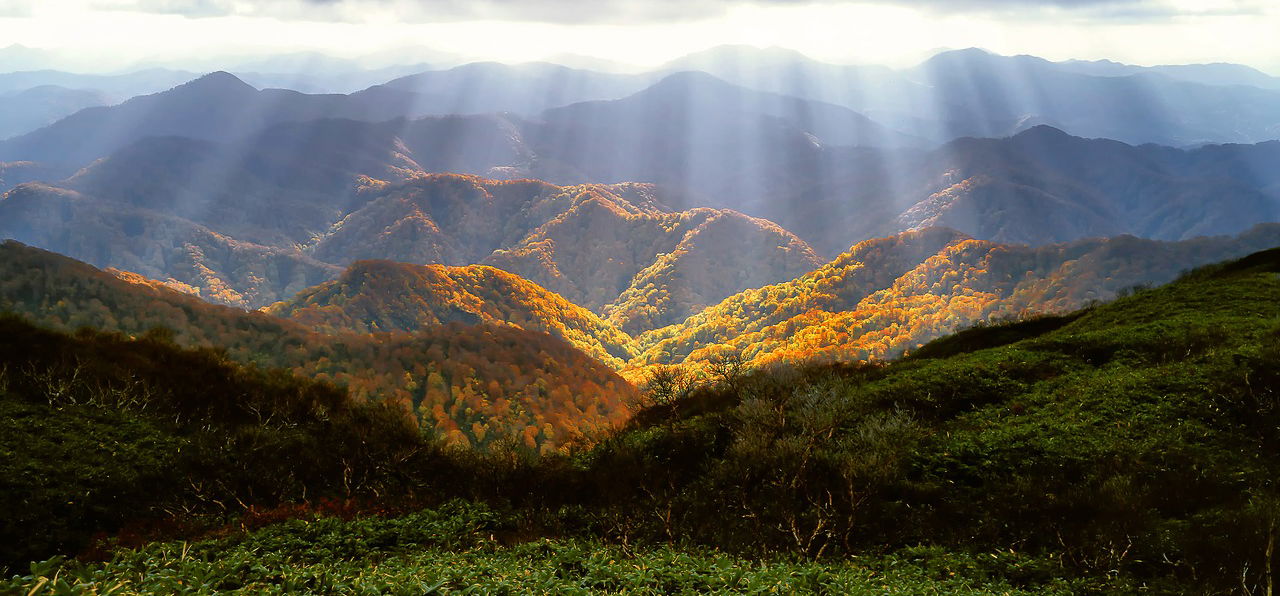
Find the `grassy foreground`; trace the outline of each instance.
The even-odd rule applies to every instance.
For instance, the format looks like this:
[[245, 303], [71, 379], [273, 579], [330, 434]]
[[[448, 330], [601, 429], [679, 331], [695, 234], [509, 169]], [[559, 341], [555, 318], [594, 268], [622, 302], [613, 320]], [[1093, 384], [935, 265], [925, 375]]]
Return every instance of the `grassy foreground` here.
[[638, 594], [725, 593], [930, 594], [1069, 594], [1128, 591], [1128, 586], [1113, 580], [1057, 580], [1054, 563], [1008, 552], [961, 556], [935, 548], [906, 549], [893, 555], [826, 561], [787, 559], [752, 561], [705, 549], [661, 546], [632, 549], [588, 539], [539, 539], [502, 546], [507, 523], [486, 507], [457, 502], [397, 518], [363, 518], [345, 521], [335, 518], [295, 519], [250, 533], [199, 542], [164, 542], [136, 550], [118, 550], [109, 562], [86, 564], [57, 558], [31, 565], [29, 573], [0, 583], [0, 593], [43, 594], [210, 593], [227, 591], [258, 594], [527, 594], [633, 593]]

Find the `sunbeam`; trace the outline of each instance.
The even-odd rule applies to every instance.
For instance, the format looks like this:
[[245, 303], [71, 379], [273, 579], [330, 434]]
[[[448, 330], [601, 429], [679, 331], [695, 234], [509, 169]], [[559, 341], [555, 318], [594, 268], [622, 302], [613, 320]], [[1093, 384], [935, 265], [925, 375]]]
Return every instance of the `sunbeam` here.
[[1273, 594], [1280, 552], [1280, 125], [1280, 9], [1262, 0], [597, 0], [0, 0], [0, 328], [0, 593], [344, 593]]

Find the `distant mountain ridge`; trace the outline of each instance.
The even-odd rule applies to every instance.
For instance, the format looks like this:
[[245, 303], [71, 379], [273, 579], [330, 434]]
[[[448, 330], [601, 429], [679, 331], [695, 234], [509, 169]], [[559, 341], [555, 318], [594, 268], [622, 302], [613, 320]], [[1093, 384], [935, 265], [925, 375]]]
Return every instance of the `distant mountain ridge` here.
[[471, 114], [497, 112], [511, 112], [532, 117], [548, 109], [585, 101], [619, 98], [640, 91], [654, 82], [657, 76], [650, 74], [626, 75], [579, 69], [548, 63], [539, 62], [510, 65], [494, 62], [476, 62], [444, 70], [429, 71], [400, 77], [384, 83], [383, 87], [415, 93], [423, 98], [425, 113]]
[[1037, 126], [1011, 137], [998, 139], [960, 138], [932, 151], [915, 153], [847, 152], [843, 172], [797, 190], [757, 212], [812, 242], [819, 251], [832, 252], [848, 242], [931, 226], [950, 226], [980, 239], [1002, 242], [1040, 244], [1123, 234], [1163, 240], [1180, 240], [1202, 235], [1236, 234], [1258, 223], [1280, 221], [1280, 175], [1271, 164], [1280, 163], [1280, 142], [1273, 141], [1254, 145], [1213, 145], [1187, 150], [1149, 145], [1133, 146], [1115, 141], [1074, 137], [1049, 126]]
[[[755, 91], [700, 72], [677, 72], [623, 98], [576, 103], [524, 117], [511, 114], [398, 119], [407, 114], [451, 108], [410, 89], [435, 80], [447, 94], [467, 86], [474, 76], [499, 89], [492, 101], [516, 101], [550, 80], [579, 81], [585, 94], [623, 93], [639, 79], [540, 65], [518, 67], [484, 64], [431, 73], [346, 96], [254, 89], [228, 73], [215, 73], [166, 92], [107, 108], [91, 108], [33, 133], [0, 143], [0, 159], [83, 163], [107, 153], [110, 162], [158, 134], [220, 144], [216, 157], [189, 157], [202, 163], [183, 193], [211, 194], [199, 188], [226, 186], [218, 178], [260, 177], [271, 183], [263, 193], [281, 194], [300, 216], [289, 241], [304, 245], [333, 221], [332, 209], [345, 213], [360, 202], [351, 198], [352, 180], [361, 176], [395, 182], [414, 172], [458, 172], [496, 178], [538, 178], [560, 185], [640, 181], [668, 187], [675, 209], [721, 207], [775, 221], [830, 256], [856, 241], [931, 225], [952, 226], [978, 238], [1007, 242], [1044, 242], [1123, 233], [1162, 239], [1238, 232], [1257, 222], [1276, 220], [1277, 181], [1267, 175], [1271, 143], [1217, 150], [1129, 147], [1051, 134], [1045, 120], [1011, 103], [1020, 95], [999, 91], [1011, 76], [1041, 77], [1075, 89], [1074, 76], [1111, 90], [1116, 79], [1067, 72], [1047, 61], [968, 50], [940, 54], [912, 72], [918, 79], [958, 85], [961, 78], [1000, 80], [968, 105], [945, 103], [963, 122], [995, 122], [974, 110], [1016, 112], [1017, 126], [973, 129], [978, 132], [1021, 131], [998, 140], [954, 139], [931, 151], [918, 146], [923, 140], [904, 135], [846, 107], [779, 93]], [[1137, 122], [1156, 111], [1143, 91], [1105, 118]], [[830, 69], [784, 52], [774, 62], [820, 73]], [[1219, 94], [1270, 93], [1199, 84]], [[1053, 105], [1088, 105], [1087, 101], [1069, 101], [1044, 88]], [[277, 191], [302, 184], [329, 197]], [[282, 240], [258, 232], [242, 239], [270, 245]], [[1166, 112], [1204, 114], [1209, 102]], [[246, 200], [224, 193], [211, 202]], [[868, 77], [885, 75], [881, 69], [865, 69]], [[1223, 177], [1222, 168], [1249, 175]]]
[[113, 99], [106, 94], [98, 91], [73, 89], [51, 85], [43, 85], [9, 93], [0, 93], [0, 139], [6, 139], [42, 127], [85, 108], [111, 104]]
[[1142, 67], [1103, 62], [1053, 62], [1032, 56], [1001, 56], [975, 47], [938, 53], [914, 67], [898, 70], [874, 66], [826, 64], [788, 50], [727, 46], [692, 55], [674, 63], [671, 68], [696, 68], [743, 86], [840, 105], [858, 111], [897, 131], [942, 142], [964, 136], [1007, 137], [1036, 124], [1049, 124], [1078, 136], [1111, 138], [1134, 144], [1155, 143], [1177, 147], [1210, 143], [1254, 143], [1280, 138], [1280, 79], [1240, 65], [1197, 65]]
[[93, 108], [78, 112], [47, 127], [0, 143], [0, 159], [25, 159], [61, 164], [85, 164], [148, 136], [179, 136], [212, 141], [228, 141], [248, 136], [274, 124], [338, 117], [376, 121], [412, 114], [415, 98], [409, 93], [377, 88], [351, 95], [307, 95], [293, 91], [276, 89], [258, 90], [226, 72], [215, 72], [183, 84], [165, 92], [133, 98], [117, 106]]
[[[327, 262], [342, 263], [357, 259], [378, 258], [417, 263], [486, 264], [520, 275], [597, 313], [628, 332], [682, 318], [740, 288], [787, 279], [820, 265], [821, 260], [804, 242], [773, 224], [729, 211], [705, 209], [674, 213], [665, 207], [660, 190], [644, 184], [559, 186], [528, 180], [498, 182], [454, 175], [430, 175], [378, 190], [365, 206], [342, 219], [332, 232], [308, 248], [308, 253]], [[663, 297], [650, 302], [634, 298], [662, 293]]]
[[[321, 171], [308, 162], [302, 171], [317, 173], [272, 180], [245, 164], [217, 159], [215, 145], [178, 139], [158, 139], [99, 163], [65, 182], [66, 188], [32, 183], [19, 186], [0, 197], [0, 234], [104, 266], [134, 271], [221, 303], [254, 308], [290, 298], [303, 289], [338, 277], [342, 268], [360, 259], [386, 259], [408, 263], [453, 265], [490, 264], [525, 277], [611, 320], [612, 324], [632, 332], [679, 321], [706, 305], [754, 285], [784, 281], [818, 266], [822, 260], [801, 240], [769, 222], [726, 211], [705, 209], [684, 213], [671, 212], [663, 203], [661, 190], [645, 184], [560, 186], [530, 180], [496, 181], [453, 174], [426, 175], [410, 158], [407, 142], [393, 164], [374, 161], [405, 180], [397, 182], [361, 178], [360, 187], [308, 184], [337, 170]], [[224, 164], [210, 183], [201, 183], [199, 164]]]

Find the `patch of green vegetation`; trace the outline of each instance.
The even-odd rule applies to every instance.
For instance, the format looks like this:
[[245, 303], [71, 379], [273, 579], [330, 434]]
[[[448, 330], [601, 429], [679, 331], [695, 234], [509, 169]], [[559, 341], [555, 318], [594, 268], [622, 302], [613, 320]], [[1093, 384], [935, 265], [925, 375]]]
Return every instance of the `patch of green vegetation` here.
[[909, 358], [919, 359], [926, 358], [943, 358], [977, 350], [997, 347], [1038, 336], [1060, 328], [1079, 318], [1087, 311], [1079, 311], [1064, 315], [1046, 315], [1021, 320], [1007, 321], [976, 325], [956, 333], [933, 340], [910, 353]]
[[960, 555], [933, 548], [912, 548], [890, 555], [831, 561], [778, 558], [749, 560], [702, 548], [650, 547], [631, 549], [580, 538], [537, 539], [503, 546], [494, 537], [510, 522], [484, 506], [452, 503], [442, 508], [414, 513], [397, 519], [365, 518], [347, 521], [332, 519], [291, 520], [248, 534], [194, 543], [170, 542], [117, 552], [111, 562], [91, 564], [55, 559], [31, 565], [28, 573], [0, 583], [0, 591], [36, 594], [126, 592], [131, 593], [376, 594], [553, 594], [631, 593], [636, 594], [763, 593], [862, 594], [883, 593], [1010, 594], [1069, 594], [1129, 591], [1129, 586], [1117, 580], [1056, 579], [1057, 563], [1009, 552]]
[[56, 408], [48, 404], [26, 402], [9, 395], [0, 395], [0, 507], [6, 522], [5, 540], [0, 541], [0, 561], [27, 561], [58, 552], [76, 552], [86, 546], [86, 535], [97, 530], [120, 526], [140, 510], [145, 511], [157, 503], [157, 488], [173, 484], [170, 474], [183, 442], [147, 421], [125, 413], [72, 405]]
[[400, 483], [399, 468], [429, 457], [432, 444], [422, 439], [404, 411], [379, 402], [356, 403], [335, 387], [294, 377], [286, 372], [237, 365], [215, 350], [188, 350], [177, 347], [162, 330], [140, 338], [83, 330], [73, 336], [34, 327], [15, 317], [0, 317], [0, 462], [0, 569], [57, 553], [76, 554], [91, 546], [94, 539], [134, 525], [163, 521], [184, 525], [197, 515], [232, 516], [247, 506], [269, 507], [291, 501], [331, 496], [346, 498], [389, 492]]

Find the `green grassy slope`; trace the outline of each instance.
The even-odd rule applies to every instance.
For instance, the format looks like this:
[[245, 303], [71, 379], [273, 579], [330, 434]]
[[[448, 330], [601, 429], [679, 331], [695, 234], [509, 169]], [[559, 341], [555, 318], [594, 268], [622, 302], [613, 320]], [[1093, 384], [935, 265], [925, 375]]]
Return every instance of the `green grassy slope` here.
[[483, 507], [455, 503], [396, 519], [294, 520], [248, 534], [193, 543], [168, 542], [120, 553], [109, 563], [89, 564], [54, 560], [38, 564], [7, 582], [0, 579], [0, 591], [47, 593], [123, 590], [132, 593], [232, 592], [260, 594], [573, 594], [816, 593], [839, 594], [905, 593], [990, 594], [1070, 594], [1124, 589], [1124, 581], [1060, 580], [1052, 576], [1053, 563], [1013, 553], [990, 553], [979, 556], [956, 555], [933, 549], [913, 549], [897, 554], [840, 562], [824, 562], [775, 559], [752, 561], [700, 548], [650, 547], [634, 549], [582, 539], [548, 539], [503, 545], [492, 537], [509, 529], [511, 520]]
[[[1009, 548], [1054, 553], [1071, 567], [1090, 575], [1114, 570], [1230, 586], [1263, 583], [1264, 555], [1280, 524], [1280, 455], [1280, 250], [1271, 250], [1232, 264], [1200, 270], [1164, 287], [1143, 291], [1071, 317], [970, 330], [926, 346], [914, 357], [882, 366], [785, 369], [731, 378], [680, 401], [640, 413], [631, 431], [596, 449], [593, 480], [624, 508], [663, 516], [649, 531], [682, 535], [717, 544], [792, 549], [814, 554], [922, 542], [965, 548]], [[640, 496], [615, 488], [629, 483], [643, 487]]]

